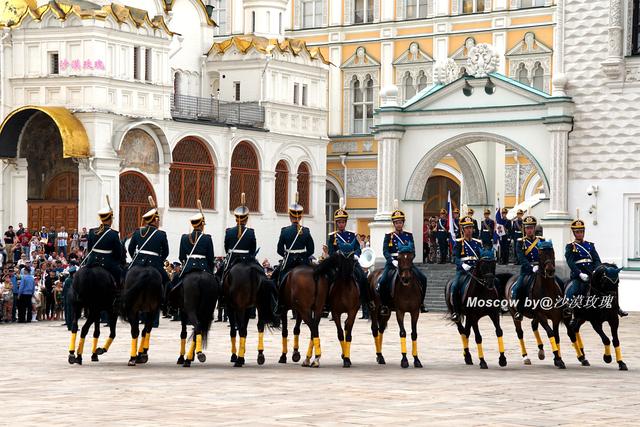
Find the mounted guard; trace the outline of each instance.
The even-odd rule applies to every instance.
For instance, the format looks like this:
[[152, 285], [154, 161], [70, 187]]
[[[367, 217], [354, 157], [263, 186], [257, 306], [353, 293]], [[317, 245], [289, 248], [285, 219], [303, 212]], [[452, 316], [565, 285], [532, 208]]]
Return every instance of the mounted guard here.
[[472, 217], [467, 216], [460, 222], [463, 232], [463, 237], [457, 240], [453, 250], [456, 267], [456, 274], [451, 286], [452, 311], [451, 320], [455, 322], [459, 321], [462, 310], [461, 306], [462, 294], [464, 284], [470, 276], [470, 271], [474, 268], [480, 257], [482, 250], [482, 244], [480, 240], [473, 238], [474, 225]]
[[[523, 319], [523, 312], [525, 305], [525, 300], [533, 280], [533, 274], [537, 273], [539, 266], [539, 256], [538, 243], [545, 241], [544, 237], [534, 235], [537, 222], [535, 217], [529, 215], [521, 222], [524, 228], [525, 236], [520, 238], [516, 242], [516, 251], [518, 263], [521, 267], [519, 276], [517, 282], [513, 285], [512, 292], [512, 299], [517, 301], [517, 307], [514, 315], [514, 319], [519, 321]], [[518, 209], [518, 215], [521, 215], [522, 211]], [[518, 224], [514, 219], [515, 224], [514, 227]]]

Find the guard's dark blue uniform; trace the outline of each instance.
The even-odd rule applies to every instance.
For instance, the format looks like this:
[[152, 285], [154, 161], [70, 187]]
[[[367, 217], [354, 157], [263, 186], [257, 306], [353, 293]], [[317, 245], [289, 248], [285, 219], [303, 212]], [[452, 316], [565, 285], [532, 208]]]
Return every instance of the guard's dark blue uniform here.
[[449, 235], [447, 228], [447, 220], [444, 218], [438, 218], [436, 226], [436, 237], [440, 253], [440, 263], [445, 263], [447, 258], [448, 251], [448, 247]]
[[183, 276], [192, 271], [204, 271], [213, 274], [214, 268], [214, 248], [211, 236], [194, 229], [191, 233], [182, 235], [180, 244], [179, 259], [183, 266], [181, 275]]
[[525, 282], [525, 278], [529, 275], [533, 274], [533, 266], [538, 264], [539, 260], [539, 252], [537, 246], [538, 242], [546, 241], [543, 237], [535, 237], [531, 238], [525, 237], [516, 241], [517, 253], [518, 261], [521, 267], [520, 274], [518, 279], [512, 288], [512, 298], [517, 299], [522, 303], [525, 297], [524, 292], [527, 288]]
[[88, 255], [84, 264], [86, 267], [101, 266], [110, 272], [114, 279], [116, 284], [120, 283], [122, 275], [122, 266], [124, 266], [126, 258], [123, 246], [120, 241], [118, 231], [112, 229], [108, 226], [104, 225], [102, 227], [90, 229], [88, 236], [87, 246]]
[[[384, 269], [379, 280], [380, 285], [379, 288], [381, 297], [383, 302], [390, 301], [391, 281], [396, 268], [393, 264], [393, 260], [397, 260], [399, 250], [398, 245], [410, 245], [415, 248], [413, 234], [404, 230], [400, 232], [394, 232], [385, 234], [383, 245], [383, 255], [386, 261]], [[421, 304], [423, 302], [426, 290], [427, 277], [414, 265], [412, 271], [421, 284], [422, 296]]]
[[520, 264], [520, 258], [518, 255], [518, 242], [523, 236], [523, 218], [516, 218], [511, 221], [511, 239], [513, 243], [513, 247], [516, 260], [516, 264]]
[[[337, 231], [333, 232], [328, 235], [327, 242], [328, 252], [330, 256], [339, 250], [341, 246], [343, 247], [348, 246], [353, 248], [354, 254], [359, 257], [361, 254], [361, 248], [359, 243], [357, 240], [355, 233], [345, 230], [341, 232]], [[357, 262], [354, 268], [354, 276], [360, 290], [361, 300], [368, 300], [368, 284], [367, 277], [364, 271]]]
[[461, 293], [464, 282], [470, 274], [464, 270], [462, 264], [467, 264], [474, 268], [481, 255], [482, 245], [480, 240], [473, 238], [469, 240], [463, 238], [457, 239], [453, 251], [454, 260], [456, 267], [456, 274], [451, 286], [451, 292], [453, 299], [455, 311], [459, 313], [459, 305], [461, 298]]
[[240, 237], [238, 237], [238, 225], [226, 229], [225, 234], [224, 245], [225, 251], [228, 255], [227, 268], [231, 266], [235, 262], [240, 259], [255, 259], [257, 243], [256, 242], [255, 231], [251, 228], [241, 226]]
[[579, 276], [581, 272], [591, 276], [596, 268], [601, 264], [599, 255], [592, 242], [584, 241], [579, 243], [575, 241], [566, 245], [565, 252], [565, 257], [567, 264], [571, 271], [571, 283], [567, 290], [567, 298], [570, 299], [577, 295], [584, 295], [586, 290], [586, 283], [582, 281]]
[[480, 239], [483, 246], [488, 248], [492, 246], [493, 236], [495, 228], [495, 222], [490, 218], [485, 218], [481, 223]]
[[[476, 239], [479, 239], [480, 237], [480, 233], [477, 220], [472, 218], [473, 226], [473, 230], [472, 237]], [[455, 235], [458, 236], [458, 234]]]
[[300, 227], [299, 232], [296, 223], [282, 228], [277, 246], [277, 253], [283, 257], [283, 263], [280, 268], [278, 274], [280, 282], [290, 270], [296, 266], [304, 264], [310, 264], [310, 258], [315, 251], [314, 242], [309, 230], [307, 227]]
[[132, 235], [128, 248], [129, 255], [133, 258], [130, 266], [150, 266], [159, 271], [163, 278], [164, 283], [168, 282], [169, 278], [164, 268], [164, 262], [169, 254], [169, 248], [166, 233], [150, 225], [139, 228]]
[[509, 260], [509, 255], [511, 246], [510, 241], [512, 232], [511, 229], [511, 225], [510, 221], [504, 220], [503, 226], [504, 228], [505, 234], [501, 237], [499, 241], [500, 247], [500, 261], [504, 264], [508, 264]]

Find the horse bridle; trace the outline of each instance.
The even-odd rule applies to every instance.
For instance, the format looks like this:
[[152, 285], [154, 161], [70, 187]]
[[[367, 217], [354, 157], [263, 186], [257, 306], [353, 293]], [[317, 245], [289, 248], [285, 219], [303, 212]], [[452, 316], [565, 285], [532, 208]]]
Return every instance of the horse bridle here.
[[[473, 274], [468, 275], [470, 276], [471, 280], [476, 282], [480, 284], [482, 286], [486, 288], [487, 288], [488, 283], [487, 282], [484, 278], [482, 279], [481, 279], [477, 277]], [[484, 261], [492, 261], [492, 260], [487, 258], [485, 259], [481, 259]], [[472, 271], [475, 273], [476, 268], [475, 267]], [[495, 278], [495, 273], [494, 276]]]

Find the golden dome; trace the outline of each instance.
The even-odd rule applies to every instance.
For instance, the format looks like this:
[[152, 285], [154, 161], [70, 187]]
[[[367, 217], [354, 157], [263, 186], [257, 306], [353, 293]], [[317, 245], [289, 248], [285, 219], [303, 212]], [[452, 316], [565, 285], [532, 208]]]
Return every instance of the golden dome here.
[[33, 9], [37, 9], [37, 2], [34, 0], [0, 0], [0, 26], [10, 26], [18, 22], [29, 8]]

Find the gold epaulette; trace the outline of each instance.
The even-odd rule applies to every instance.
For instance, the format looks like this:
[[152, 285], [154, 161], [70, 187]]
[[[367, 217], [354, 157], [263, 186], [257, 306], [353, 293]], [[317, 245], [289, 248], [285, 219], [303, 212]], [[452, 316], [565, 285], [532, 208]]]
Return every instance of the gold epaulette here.
[[476, 238], [473, 238], [471, 239], [477, 242], [482, 243], [482, 241], [481, 240]]

